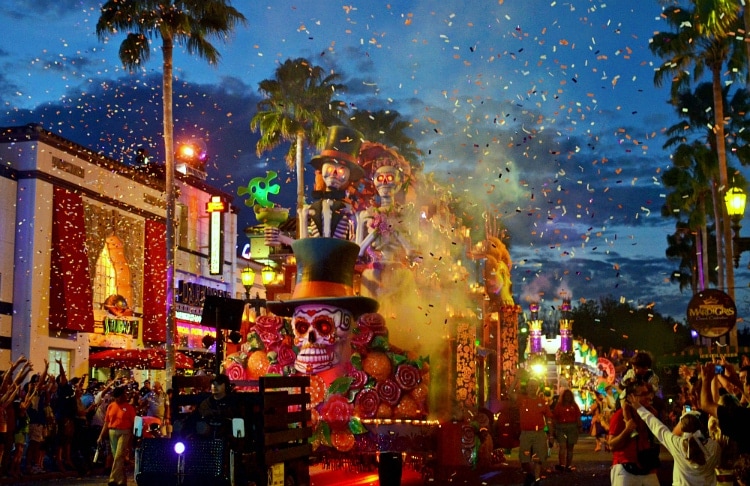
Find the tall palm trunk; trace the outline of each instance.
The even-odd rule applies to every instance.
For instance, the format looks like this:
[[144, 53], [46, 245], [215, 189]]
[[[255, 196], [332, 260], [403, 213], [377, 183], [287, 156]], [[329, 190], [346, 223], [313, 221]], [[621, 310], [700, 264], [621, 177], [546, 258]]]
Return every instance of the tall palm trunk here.
[[174, 296], [175, 250], [175, 237], [176, 209], [174, 145], [173, 130], [173, 39], [162, 32], [163, 72], [163, 128], [164, 136], [165, 158], [166, 222], [165, 238], [166, 248], [166, 295], [166, 379], [169, 384], [175, 372], [175, 345], [174, 341], [175, 327]]
[[[698, 281], [698, 291], [705, 290], [707, 281], [708, 269], [708, 254], [705, 248], [708, 236], [707, 231], [706, 224], [702, 224], [699, 229], [699, 232], [696, 238], [696, 248], [699, 280]], [[704, 216], [705, 221], [705, 197], [703, 194], [699, 200], [699, 210]]]
[[[298, 222], [302, 220], [300, 216], [302, 212], [305, 203], [305, 199], [304, 195], [305, 191], [303, 149], [305, 137], [304, 132], [301, 131], [296, 134], [296, 152], [295, 156], [297, 179], [297, 206]], [[300, 238], [302, 228], [297, 227], [297, 238]]]
[[[716, 223], [721, 225], [723, 236], [723, 245], [724, 257], [723, 261], [726, 279], [725, 280], [727, 293], [734, 300], [735, 295], [734, 280], [732, 229], [723, 196], [729, 188], [726, 154], [723, 101], [721, 78], [722, 63], [717, 63], [711, 66], [713, 87], [713, 95], [715, 118], [714, 130], [716, 137], [716, 150], [719, 166], [720, 185], [719, 192], [719, 199], [715, 202], [719, 208], [718, 213], [722, 216]], [[737, 346], [737, 332], [735, 327], [730, 333], [730, 346]]]
[[715, 239], [717, 258], [717, 286], [721, 289], [725, 288], [724, 272], [723, 267], [724, 267], [723, 246], [723, 227], [721, 221], [721, 208], [720, 206], [721, 200], [718, 189], [719, 185], [714, 179], [711, 183], [711, 191], [713, 202], [713, 207], [715, 226]]

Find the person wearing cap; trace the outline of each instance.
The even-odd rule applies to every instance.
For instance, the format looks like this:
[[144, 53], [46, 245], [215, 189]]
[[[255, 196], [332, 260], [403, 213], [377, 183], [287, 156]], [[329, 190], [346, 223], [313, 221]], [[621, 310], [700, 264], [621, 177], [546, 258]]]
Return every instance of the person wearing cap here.
[[187, 419], [182, 432], [190, 435], [194, 433], [201, 437], [209, 438], [220, 437], [229, 437], [231, 433], [230, 423], [232, 418], [243, 418], [243, 411], [238, 399], [232, 391], [232, 385], [228, 376], [224, 374], [219, 374], [211, 381], [210, 388], [211, 395], [201, 402]]
[[718, 443], [709, 436], [707, 422], [699, 411], [684, 412], [671, 432], [651, 411], [642, 404], [638, 396], [633, 395], [626, 398], [628, 402], [645, 422], [658, 441], [665, 446], [674, 459], [673, 476], [672, 484], [676, 485], [685, 484], [697, 484], [709, 486], [716, 484], [715, 468], [719, 465], [721, 449]]

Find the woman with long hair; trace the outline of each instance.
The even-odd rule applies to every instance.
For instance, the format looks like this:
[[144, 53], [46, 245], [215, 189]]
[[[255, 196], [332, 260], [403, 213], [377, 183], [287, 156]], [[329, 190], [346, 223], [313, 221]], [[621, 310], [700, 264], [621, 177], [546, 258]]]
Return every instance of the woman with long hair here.
[[673, 476], [673, 485], [699, 485], [711, 486], [716, 485], [716, 478], [715, 469], [720, 462], [721, 449], [718, 443], [709, 436], [707, 418], [697, 410], [683, 413], [678, 422], [672, 431], [638, 401], [638, 397], [628, 395], [626, 399], [644, 421], [659, 442], [665, 446], [674, 459]]
[[551, 433], [556, 438], [559, 447], [558, 458], [558, 464], [555, 468], [559, 471], [574, 471], [575, 467], [572, 464], [574, 447], [578, 440], [579, 432], [582, 428], [581, 411], [574, 399], [574, 395], [570, 389], [564, 389], [556, 405], [552, 411], [553, 423]]

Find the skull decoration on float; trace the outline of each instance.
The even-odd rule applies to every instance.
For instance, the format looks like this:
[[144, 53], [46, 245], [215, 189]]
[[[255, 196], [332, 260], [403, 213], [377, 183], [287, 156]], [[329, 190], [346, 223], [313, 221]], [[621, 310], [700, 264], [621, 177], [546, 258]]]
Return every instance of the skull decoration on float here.
[[278, 316], [291, 317], [295, 346], [299, 349], [294, 366], [298, 373], [321, 376], [327, 383], [344, 374], [341, 366], [349, 361], [351, 350], [349, 335], [356, 318], [362, 314], [376, 311], [379, 305], [374, 299], [355, 295], [353, 288], [354, 267], [360, 247], [352, 242], [334, 238], [306, 238], [292, 242], [292, 246], [297, 262], [297, 281], [291, 299], [284, 301], [273, 301], [268, 303], [268, 309]]

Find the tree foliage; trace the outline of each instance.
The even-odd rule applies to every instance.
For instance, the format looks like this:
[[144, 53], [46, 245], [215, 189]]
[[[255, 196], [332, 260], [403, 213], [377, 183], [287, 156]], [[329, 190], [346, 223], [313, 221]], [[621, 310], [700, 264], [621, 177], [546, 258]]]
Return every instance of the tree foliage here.
[[604, 297], [598, 301], [590, 300], [574, 305], [570, 315], [573, 320], [573, 335], [583, 339], [606, 352], [613, 349], [629, 352], [636, 350], [648, 351], [656, 358], [665, 354], [682, 351], [686, 347], [693, 344], [689, 328], [668, 316], [662, 316], [651, 308], [624, 303], [611, 297]]

